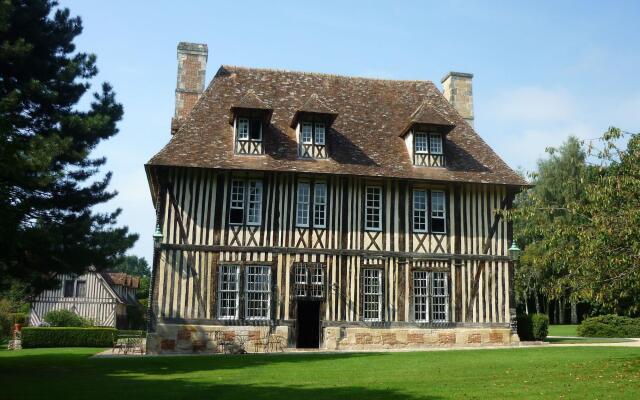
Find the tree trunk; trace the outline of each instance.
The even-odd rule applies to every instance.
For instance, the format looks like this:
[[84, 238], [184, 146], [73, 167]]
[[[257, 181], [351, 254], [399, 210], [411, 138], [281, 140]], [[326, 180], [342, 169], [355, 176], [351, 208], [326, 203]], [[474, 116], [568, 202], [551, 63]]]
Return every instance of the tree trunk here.
[[571, 301], [571, 324], [578, 324], [577, 305], [575, 301]]
[[565, 300], [564, 298], [560, 298], [559, 301], [559, 322], [560, 324], [564, 324], [565, 322]]
[[537, 291], [535, 293], [535, 305], [536, 313], [540, 313], [540, 306], [539, 297]]

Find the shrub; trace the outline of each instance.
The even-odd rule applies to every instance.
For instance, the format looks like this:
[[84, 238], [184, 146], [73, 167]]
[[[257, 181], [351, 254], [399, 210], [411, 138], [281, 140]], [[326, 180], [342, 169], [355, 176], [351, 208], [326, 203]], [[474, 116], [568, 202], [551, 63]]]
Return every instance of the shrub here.
[[95, 327], [82, 328], [72, 327], [26, 327], [22, 329], [22, 348], [56, 347], [110, 347], [113, 343], [113, 338], [117, 331], [113, 328]]
[[601, 316], [586, 318], [577, 328], [578, 335], [584, 337], [608, 337], [613, 338], [640, 337], [640, 318], [633, 318], [614, 315], [604, 315]]
[[548, 328], [549, 322], [548, 315], [537, 313], [535, 314], [524, 314], [517, 316], [517, 330], [520, 340], [526, 341], [539, 340], [544, 340], [548, 333]]
[[0, 339], [5, 338], [10, 336], [12, 331], [12, 326], [11, 321], [8, 315], [4, 313], [0, 313]]
[[69, 310], [54, 310], [49, 312], [44, 316], [44, 321], [48, 323], [51, 327], [86, 327], [92, 325], [90, 321], [81, 317], [73, 312]]

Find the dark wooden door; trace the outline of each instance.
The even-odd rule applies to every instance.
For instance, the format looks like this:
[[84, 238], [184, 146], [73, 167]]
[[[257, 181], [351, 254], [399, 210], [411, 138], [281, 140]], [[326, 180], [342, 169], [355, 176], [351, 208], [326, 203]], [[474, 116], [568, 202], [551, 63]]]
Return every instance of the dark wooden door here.
[[297, 314], [296, 325], [297, 333], [296, 348], [319, 348], [320, 334], [320, 302], [314, 301], [298, 301], [297, 306]]

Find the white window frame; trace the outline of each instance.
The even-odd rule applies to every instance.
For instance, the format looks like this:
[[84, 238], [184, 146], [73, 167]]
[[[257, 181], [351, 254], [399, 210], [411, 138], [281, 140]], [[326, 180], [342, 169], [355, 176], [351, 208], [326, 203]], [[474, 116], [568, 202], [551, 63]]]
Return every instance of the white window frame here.
[[[443, 141], [442, 134], [434, 132], [430, 133], [429, 134], [429, 153], [435, 155], [442, 155], [443, 153]], [[435, 144], [435, 148], [434, 150], [434, 146]]]
[[431, 283], [430, 316], [432, 322], [445, 323], [449, 322], [449, 298], [448, 279], [449, 277], [447, 272], [435, 271], [431, 273]]
[[309, 212], [311, 196], [310, 183], [303, 181], [298, 182], [296, 201], [296, 227], [309, 227], [310, 223], [310, 219]]
[[[300, 127], [300, 140], [302, 144], [313, 144], [313, 123], [309, 122], [301, 122]], [[305, 126], [309, 128], [308, 132], [305, 130]], [[306, 136], [307, 134], [308, 133], [308, 137]]]
[[[246, 190], [245, 185], [245, 181], [241, 179], [232, 179], [230, 189], [229, 217], [228, 218], [230, 225], [238, 226], [244, 224], [245, 220], [245, 194]], [[235, 210], [242, 210], [242, 222], [231, 222], [231, 210]]]
[[430, 305], [430, 272], [425, 270], [414, 270], [412, 275], [413, 291], [413, 317], [415, 322], [422, 323], [426, 323], [430, 321], [431, 310]]
[[[415, 132], [414, 135], [414, 148], [416, 153], [419, 154], [428, 154], [429, 152], [429, 147], [428, 134], [425, 132]], [[420, 144], [419, 142], [419, 137], [421, 140]]]
[[250, 122], [248, 118], [238, 117], [240, 118], [236, 118], [236, 132], [237, 140], [240, 141], [249, 141]]
[[250, 226], [261, 226], [262, 202], [262, 181], [258, 180], [248, 180], [247, 183], [247, 201], [246, 220], [246, 224]]
[[308, 274], [308, 270], [307, 266], [303, 265], [296, 265], [294, 272], [294, 285], [295, 297], [306, 297], [307, 295]]
[[325, 145], [325, 137], [326, 133], [325, 124], [324, 122], [316, 122], [314, 125], [314, 144], [319, 145]]
[[326, 228], [326, 214], [327, 192], [327, 187], [326, 183], [322, 182], [315, 182], [314, 185], [313, 220], [313, 226], [316, 228]]
[[312, 298], [324, 298], [324, 269], [321, 267], [314, 267], [312, 268], [307, 268], [309, 276], [311, 292], [310, 294]]
[[382, 289], [382, 270], [377, 268], [363, 268], [362, 289], [362, 299], [363, 303], [362, 308], [362, 320], [366, 322], [378, 322], [382, 320], [382, 300], [383, 296]]
[[[433, 230], [434, 226], [433, 221], [430, 222], [431, 230], [432, 233], [446, 233], [447, 228], [446, 225], [446, 195], [444, 191], [440, 190], [431, 190], [431, 212], [430, 214], [431, 220], [436, 219], [442, 220], [443, 231], [437, 231]], [[433, 205], [435, 204], [434, 199], [441, 196], [442, 201], [441, 208], [436, 209]]]
[[[383, 195], [381, 186], [365, 186], [365, 230], [370, 231], [382, 231], [382, 218], [383, 216], [382, 211], [383, 201], [382, 199]], [[377, 225], [370, 225], [369, 216], [377, 216]], [[375, 195], [377, 191], [378, 197], [377, 201], [373, 198], [370, 200], [369, 194]], [[373, 203], [377, 202], [377, 204]]]
[[245, 320], [267, 320], [270, 318], [271, 306], [271, 268], [268, 266], [254, 265], [247, 265], [245, 268]]
[[[223, 264], [219, 266], [218, 277], [218, 298], [217, 305], [218, 319], [225, 320], [235, 320], [239, 319], [240, 291], [240, 265], [231, 265]], [[224, 277], [230, 277], [235, 275], [235, 280], [231, 279], [228, 280]], [[223, 302], [228, 301], [230, 305], [223, 307]], [[231, 312], [229, 312], [235, 308], [235, 312], [231, 313]], [[228, 298], [224, 296], [228, 294]]]
[[[414, 232], [423, 233], [428, 232], [428, 225], [428, 191], [425, 189], [413, 189], [413, 211], [412, 226]], [[417, 204], [417, 196], [423, 196], [423, 204]], [[421, 224], [425, 226], [416, 228], [416, 226]]]

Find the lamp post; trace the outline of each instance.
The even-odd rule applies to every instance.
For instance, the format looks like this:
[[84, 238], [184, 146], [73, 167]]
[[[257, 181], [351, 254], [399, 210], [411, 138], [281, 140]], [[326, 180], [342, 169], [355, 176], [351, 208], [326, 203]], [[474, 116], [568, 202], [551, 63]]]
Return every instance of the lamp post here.
[[509, 249], [508, 250], [511, 261], [516, 262], [518, 261], [521, 253], [521, 249], [517, 246], [517, 244], [515, 240], [513, 240], [511, 245]]
[[160, 229], [159, 225], [156, 225], [156, 229], [153, 235], [154, 247], [154, 249], [158, 250], [160, 247], [162, 243], [163, 237], [163, 235]]
[[516, 264], [519, 259], [521, 253], [521, 249], [518, 246], [515, 240], [513, 240], [511, 245], [508, 250], [511, 262], [511, 266], [509, 276], [509, 288], [510, 310], [510, 323], [512, 334], [517, 334], [517, 320], [516, 316], [515, 295], [515, 287], [514, 289], [515, 281], [515, 268]]

